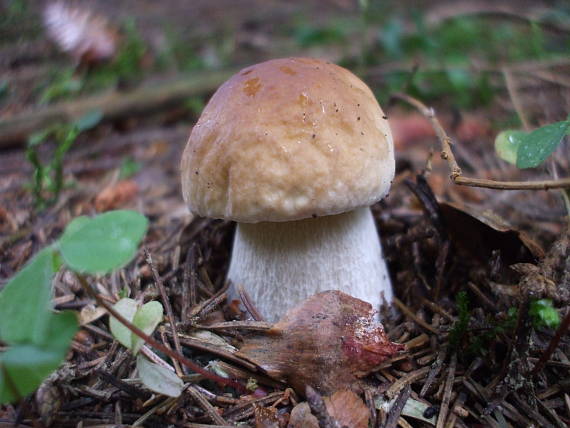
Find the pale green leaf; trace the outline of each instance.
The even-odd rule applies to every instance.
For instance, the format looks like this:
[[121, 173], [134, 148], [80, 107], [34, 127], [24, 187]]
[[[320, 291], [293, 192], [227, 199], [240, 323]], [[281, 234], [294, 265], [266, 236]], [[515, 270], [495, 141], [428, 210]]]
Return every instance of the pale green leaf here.
[[[152, 301], [145, 304], [136, 311], [132, 323], [148, 335], [152, 335], [157, 325], [162, 321], [163, 315], [163, 308], [161, 303], [157, 301]], [[131, 334], [131, 350], [135, 356], [144, 344], [144, 340], [132, 333]]]
[[495, 139], [495, 151], [500, 158], [514, 165], [517, 163], [517, 152], [523, 138], [527, 134], [523, 131], [517, 130], [507, 130], [499, 133]]
[[[131, 331], [111, 315], [109, 321], [109, 326], [112, 334], [117, 341], [130, 350], [132, 347]], [[123, 298], [116, 303], [113, 307], [116, 311], [130, 322], [132, 323], [139, 306], [135, 300], [128, 298]]]
[[142, 383], [149, 389], [160, 394], [172, 397], [178, 397], [181, 393], [184, 387], [184, 382], [172, 371], [168, 369], [151, 362], [141, 355], [137, 356], [137, 369]]

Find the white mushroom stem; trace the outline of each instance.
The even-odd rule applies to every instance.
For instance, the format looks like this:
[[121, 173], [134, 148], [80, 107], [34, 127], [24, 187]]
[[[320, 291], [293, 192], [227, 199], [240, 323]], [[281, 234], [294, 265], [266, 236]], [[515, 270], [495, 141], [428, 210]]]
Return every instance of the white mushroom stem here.
[[290, 222], [258, 223], [252, 224], [238, 223], [228, 278], [234, 284], [241, 284], [262, 316], [268, 321], [275, 322], [289, 309], [312, 295], [327, 290], [338, 290], [370, 303], [376, 311], [384, 299], [390, 304], [393, 296], [390, 279], [383, 256], [378, 233], [370, 209], [365, 207], [342, 214]]

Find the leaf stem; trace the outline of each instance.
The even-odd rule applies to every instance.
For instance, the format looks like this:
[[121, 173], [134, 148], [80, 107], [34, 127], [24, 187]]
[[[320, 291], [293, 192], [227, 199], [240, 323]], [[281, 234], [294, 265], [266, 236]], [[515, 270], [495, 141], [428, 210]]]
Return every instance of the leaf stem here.
[[415, 108], [429, 120], [441, 144], [441, 158], [447, 161], [450, 171], [450, 179], [454, 184], [474, 187], [478, 187], [503, 190], [538, 190], [561, 189], [570, 189], [570, 177], [556, 180], [530, 181], [498, 181], [483, 179], [466, 177], [462, 175], [462, 172], [456, 160], [452, 150], [453, 141], [448, 135], [436, 116], [434, 110], [415, 98], [403, 93], [396, 93], [391, 96], [405, 102], [411, 105]]

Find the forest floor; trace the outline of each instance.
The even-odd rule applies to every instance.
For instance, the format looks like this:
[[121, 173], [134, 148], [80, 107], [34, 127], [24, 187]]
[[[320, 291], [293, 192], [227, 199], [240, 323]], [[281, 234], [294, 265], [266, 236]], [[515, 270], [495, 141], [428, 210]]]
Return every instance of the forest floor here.
[[[235, 353], [252, 337], [264, 337], [265, 323], [245, 322], [226, 327], [219, 323], [240, 317], [226, 306], [224, 285], [235, 227], [231, 222], [192, 217], [181, 198], [179, 170], [180, 157], [191, 129], [213, 90], [234, 72], [246, 65], [281, 56], [316, 56], [344, 64], [366, 81], [379, 97], [395, 134], [396, 176], [388, 198], [372, 206], [395, 290], [397, 311], [383, 320], [389, 339], [407, 348], [361, 375], [356, 396], [340, 399], [327, 390], [325, 411], [319, 393], [308, 396], [310, 408], [321, 426], [408, 427], [525, 426], [564, 427], [570, 425], [570, 337], [568, 333], [570, 285], [570, 235], [568, 214], [560, 190], [502, 190], [454, 185], [432, 122], [397, 93], [407, 93], [431, 107], [454, 143], [453, 152], [466, 177], [500, 181], [545, 181], [570, 176], [570, 147], [565, 141], [543, 167], [523, 171], [497, 157], [494, 146], [495, 135], [508, 128], [530, 129], [564, 119], [570, 110], [570, 28], [555, 14], [569, 13], [565, 7], [546, 9], [538, 2], [514, 2], [512, 7], [495, 7], [492, 2], [436, 2], [430, 10], [407, 11], [409, 3], [363, 10], [350, 0], [296, 2], [260, 1], [93, 1], [88, 5], [119, 31], [120, 46], [111, 64], [91, 64], [62, 51], [45, 34], [40, 15], [47, 2], [4, 1], [0, 30], [0, 288], [40, 250], [55, 241], [73, 218], [118, 209], [134, 209], [149, 218], [149, 230], [134, 261], [113, 275], [90, 278], [107, 300], [114, 303], [124, 290], [141, 301], [163, 300], [158, 282], [163, 283], [174, 315], [153, 337], [174, 348], [173, 334], [179, 335], [185, 357], [252, 388], [249, 393], [182, 371], [189, 386], [178, 399], [152, 394], [136, 379], [135, 358], [111, 336], [106, 314], [67, 271], [57, 273], [54, 283], [54, 309], [77, 311], [81, 325], [63, 366], [46, 381], [39, 392], [15, 404], [0, 406], [0, 426], [92, 426], [201, 427], [212, 426], [312, 426], [310, 415], [291, 411], [307, 398], [289, 372], [280, 380]], [[69, 130], [66, 125], [96, 111], [95, 125], [77, 136], [59, 164], [53, 161]], [[546, 326], [535, 308], [537, 299], [548, 297], [563, 321], [560, 328]], [[30, 153], [36, 153], [42, 166], [63, 167], [62, 189], [55, 188], [53, 170], [37, 181], [38, 165], [30, 162]], [[167, 364], [181, 369], [164, 354], [156, 353]], [[489, 37], [482, 53], [477, 36]], [[490, 25], [502, 36], [486, 35]], [[295, 367], [295, 375], [311, 368]], [[29, 145], [34, 135], [41, 144]]]

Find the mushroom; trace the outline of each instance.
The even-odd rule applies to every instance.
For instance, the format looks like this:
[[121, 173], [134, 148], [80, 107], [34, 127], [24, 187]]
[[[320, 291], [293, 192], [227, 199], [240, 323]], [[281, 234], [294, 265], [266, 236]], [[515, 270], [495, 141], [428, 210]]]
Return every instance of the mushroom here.
[[215, 92], [192, 131], [181, 161], [183, 196], [191, 211], [201, 216], [235, 220], [237, 225], [228, 277], [233, 284], [242, 284], [261, 315], [270, 321], [275, 321], [289, 309], [310, 296], [326, 290], [339, 290], [370, 303], [377, 310], [383, 300], [392, 302], [392, 290], [377, 230], [369, 206], [383, 198], [388, 192], [395, 169], [393, 142], [387, 119], [370, 89], [350, 71], [329, 62], [307, 58], [287, 58], [272, 60], [248, 67], [233, 76]]

